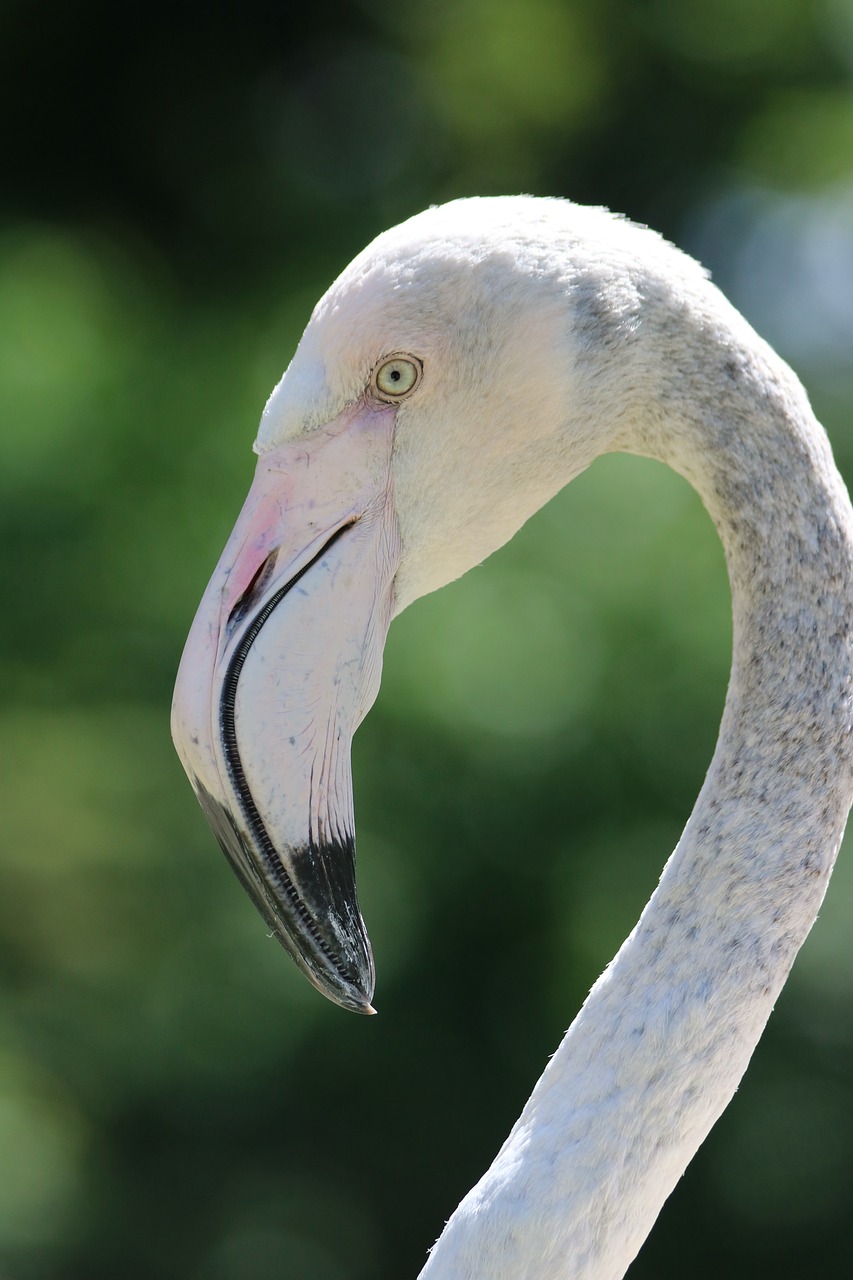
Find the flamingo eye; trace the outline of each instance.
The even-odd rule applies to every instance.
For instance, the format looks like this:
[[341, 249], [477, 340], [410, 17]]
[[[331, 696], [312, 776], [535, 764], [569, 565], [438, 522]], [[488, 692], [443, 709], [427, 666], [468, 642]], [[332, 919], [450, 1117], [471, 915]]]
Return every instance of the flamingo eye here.
[[412, 392], [419, 382], [422, 375], [422, 363], [414, 357], [401, 354], [385, 358], [375, 369], [371, 379], [375, 393], [382, 399], [393, 401], [401, 398]]

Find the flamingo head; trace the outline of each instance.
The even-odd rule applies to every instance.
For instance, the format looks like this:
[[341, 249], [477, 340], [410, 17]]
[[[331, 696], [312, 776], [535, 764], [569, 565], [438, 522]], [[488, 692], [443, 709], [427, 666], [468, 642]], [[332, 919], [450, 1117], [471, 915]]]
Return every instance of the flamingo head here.
[[616, 220], [563, 202], [520, 197], [462, 201], [427, 211], [379, 237], [351, 263], [318, 304], [283, 378], [265, 406], [255, 447], [258, 459], [254, 482], [192, 625], [178, 674], [172, 720], [176, 747], [211, 826], [266, 922], [316, 987], [345, 1008], [371, 1013], [374, 965], [356, 897], [350, 751], [352, 735], [378, 693], [384, 640], [392, 617], [414, 599], [460, 575], [505, 542], [547, 499], [607, 446], [595, 410], [601, 356], [630, 341], [633, 297], [628, 275], [612, 267], [603, 288], [600, 265], [609, 255], [587, 250], [592, 241], [607, 244]]

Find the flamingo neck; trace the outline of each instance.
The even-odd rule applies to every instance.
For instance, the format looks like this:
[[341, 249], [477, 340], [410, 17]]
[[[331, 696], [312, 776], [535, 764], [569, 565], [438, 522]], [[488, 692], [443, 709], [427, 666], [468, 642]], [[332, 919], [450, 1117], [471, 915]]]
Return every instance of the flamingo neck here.
[[659, 328], [654, 410], [612, 438], [613, 447], [661, 458], [687, 477], [700, 492], [724, 542], [733, 597], [733, 667], [717, 748], [692, 816], [638, 924], [590, 993], [492, 1166], [455, 1211], [421, 1275], [421, 1280], [618, 1280], [635, 1256], [677, 1180], [734, 1093], [795, 957], [817, 915], [842, 836], [853, 789], [851, 718], [853, 591], [853, 513], [824, 436], [794, 375], [717, 296], [711, 312], [693, 314], [692, 340], [667, 351], [667, 335], [684, 325]]

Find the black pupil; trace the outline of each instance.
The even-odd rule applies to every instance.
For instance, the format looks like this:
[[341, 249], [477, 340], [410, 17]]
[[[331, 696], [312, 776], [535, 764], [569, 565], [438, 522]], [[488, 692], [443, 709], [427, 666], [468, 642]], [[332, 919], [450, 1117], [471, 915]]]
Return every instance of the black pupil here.
[[401, 377], [401, 372], [397, 369], [393, 369], [390, 375], [392, 380], [399, 381]]

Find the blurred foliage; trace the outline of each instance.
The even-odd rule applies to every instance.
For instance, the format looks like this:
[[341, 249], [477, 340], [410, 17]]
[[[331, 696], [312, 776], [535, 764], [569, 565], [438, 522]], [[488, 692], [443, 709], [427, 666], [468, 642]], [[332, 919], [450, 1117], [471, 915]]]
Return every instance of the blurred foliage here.
[[[254, 0], [233, 8], [153, 1], [118, 18], [104, 0], [8, 2], [0, 15], [4, 177], [0, 198], [0, 636], [4, 664], [0, 990], [0, 1277], [4, 1280], [268, 1280], [392, 1280], [415, 1275], [445, 1216], [489, 1161], [585, 992], [635, 919], [681, 829], [710, 758], [727, 678], [729, 619], [723, 558], [701, 505], [678, 477], [639, 459], [602, 459], [484, 567], [405, 613], [390, 633], [382, 695], [355, 742], [362, 900], [379, 961], [378, 1019], [350, 1018], [321, 1001], [269, 939], [215, 848], [170, 748], [167, 705], [184, 634], [249, 480], [254, 423], [320, 292], [370, 236], [426, 204], [464, 193], [526, 190], [606, 204], [653, 224], [706, 261], [730, 296], [803, 375], [848, 476], [853, 471], [853, 1], [836, 0], [442, 0], [424, 7], [376, 0], [291, 7]], [[847, 1274], [853, 1161], [853, 872], [843, 855], [829, 898], [738, 1096], [667, 1207], [631, 1275]]]

